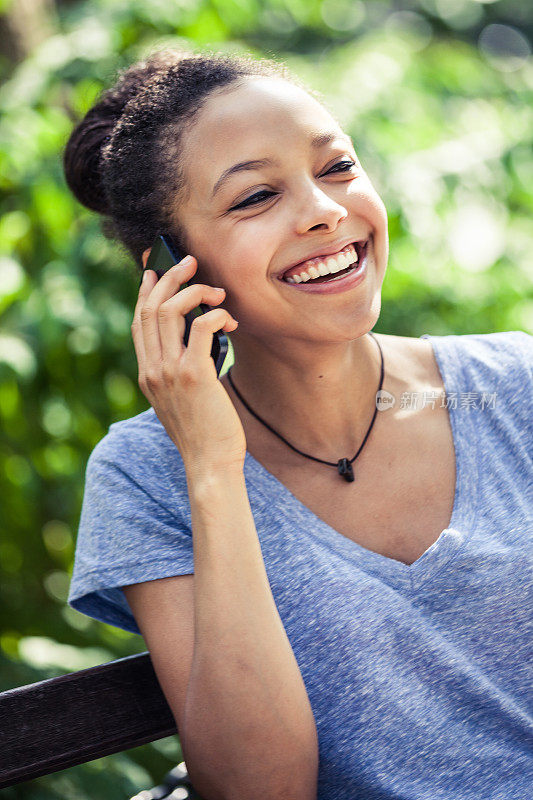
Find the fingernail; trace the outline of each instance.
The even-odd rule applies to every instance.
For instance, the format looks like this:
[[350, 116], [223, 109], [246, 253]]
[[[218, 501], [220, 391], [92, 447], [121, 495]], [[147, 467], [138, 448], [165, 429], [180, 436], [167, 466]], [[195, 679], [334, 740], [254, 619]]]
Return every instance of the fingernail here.
[[225, 291], [225, 289], [221, 287], [213, 287], [216, 291], [223, 292]]
[[139, 289], [145, 279], [147, 274], [150, 270], [149, 270], [145, 268], [143, 271], [143, 272], [139, 286]]
[[193, 259], [192, 256], [188, 255], [186, 257], [181, 260], [180, 265], [183, 266], [188, 266], [193, 263]]

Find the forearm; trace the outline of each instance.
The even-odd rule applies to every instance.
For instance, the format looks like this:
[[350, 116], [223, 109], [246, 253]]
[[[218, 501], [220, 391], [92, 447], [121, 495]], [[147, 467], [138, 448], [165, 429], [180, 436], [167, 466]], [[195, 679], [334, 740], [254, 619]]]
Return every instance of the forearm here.
[[301, 674], [272, 595], [242, 473], [188, 479], [192, 519], [195, 572], [194, 588], [195, 620], [194, 654], [186, 696], [182, 740], [185, 758], [201, 769], [204, 792], [209, 784], [222, 790], [225, 799], [251, 800], [282, 797], [288, 800], [311, 800], [315, 798], [318, 766], [318, 745], [315, 721]]

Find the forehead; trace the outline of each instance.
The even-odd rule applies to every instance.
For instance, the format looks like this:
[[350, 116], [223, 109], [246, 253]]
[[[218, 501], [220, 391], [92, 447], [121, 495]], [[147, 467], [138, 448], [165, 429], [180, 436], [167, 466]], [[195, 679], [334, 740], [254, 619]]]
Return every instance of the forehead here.
[[279, 78], [255, 77], [246, 79], [238, 85], [218, 90], [209, 97], [185, 138], [183, 156], [191, 186], [199, 188], [199, 184], [210, 180], [210, 190], [213, 182], [224, 169], [247, 158], [279, 157], [288, 148], [307, 143], [311, 135], [319, 131], [341, 131], [339, 125], [325, 108], [303, 89]]

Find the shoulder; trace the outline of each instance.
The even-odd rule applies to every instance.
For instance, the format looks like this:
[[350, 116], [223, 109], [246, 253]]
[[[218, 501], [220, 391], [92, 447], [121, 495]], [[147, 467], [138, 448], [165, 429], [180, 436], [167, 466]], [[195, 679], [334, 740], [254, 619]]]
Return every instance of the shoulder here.
[[186, 475], [181, 455], [163, 427], [152, 407], [133, 417], [110, 424], [107, 434], [96, 444], [90, 455], [87, 465], [87, 482], [97, 482], [103, 487], [107, 486], [108, 490], [116, 492], [119, 487], [125, 487], [158, 499], [164, 506], [171, 500], [182, 502], [187, 493]]
[[160, 422], [152, 407], [135, 416], [111, 424], [107, 433], [96, 445], [91, 453], [90, 460], [111, 460], [129, 465], [148, 459], [159, 463], [163, 455], [179, 455], [178, 451]]
[[437, 360], [444, 364], [467, 382], [487, 382], [493, 387], [505, 391], [527, 387], [532, 382], [533, 348], [533, 336], [522, 331], [507, 331], [484, 334], [450, 335], [446, 336], [428, 337], [433, 344]]
[[458, 407], [472, 409], [472, 423], [479, 424], [481, 419], [477, 412], [484, 412], [482, 417], [487, 425], [496, 426], [500, 431], [507, 430], [514, 436], [527, 434], [531, 429], [531, 417], [530, 413], [533, 389], [533, 335], [517, 330], [484, 334], [446, 335], [437, 336], [428, 335], [423, 338], [398, 337], [388, 351], [398, 353], [398, 362], [410, 377], [412, 386], [415, 390], [430, 389], [444, 392], [450, 403], [456, 403]]
[[491, 383], [512, 384], [523, 379], [532, 383], [533, 353], [533, 336], [523, 331], [516, 330], [483, 334], [464, 334], [434, 335], [424, 334], [421, 338], [383, 335], [379, 335], [382, 344], [403, 368], [422, 383], [432, 383], [435, 377], [435, 370], [437, 366], [441, 374], [445, 370], [449, 376], [469, 381], [474, 377], [489, 379]]
[[140, 631], [122, 590], [123, 586], [194, 572], [192, 526], [185, 473], [180, 455], [152, 408], [136, 416], [113, 424], [107, 434], [96, 444], [89, 458], [68, 601], [73, 608], [94, 618], [135, 633]]
[[445, 395], [462, 407], [467, 406], [473, 410], [491, 408], [490, 420], [522, 431], [531, 429], [530, 411], [533, 391], [533, 336], [523, 331], [516, 330], [484, 334], [444, 335], [425, 335], [419, 339], [412, 337], [380, 336], [385, 359], [385, 368], [390, 376], [388, 389], [396, 396], [401, 397], [403, 392], [413, 393], [430, 391]]

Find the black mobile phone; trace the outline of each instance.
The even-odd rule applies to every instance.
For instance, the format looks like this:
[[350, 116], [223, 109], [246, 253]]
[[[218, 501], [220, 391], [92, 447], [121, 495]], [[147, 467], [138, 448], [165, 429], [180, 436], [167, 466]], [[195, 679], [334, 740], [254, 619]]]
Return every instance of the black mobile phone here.
[[[163, 234], [158, 236], [154, 242], [145, 268], [155, 271], [159, 279], [169, 269], [181, 261], [185, 254], [181, 254], [170, 234]], [[221, 331], [214, 332], [211, 353], [217, 372], [217, 377], [220, 377], [220, 373], [228, 351], [228, 339], [225, 333]], [[191, 326], [194, 318], [211, 310], [209, 305], [202, 303], [200, 305], [185, 315], [185, 324], [184, 345], [188, 344]], [[190, 281], [183, 284], [181, 288], [195, 282]]]

